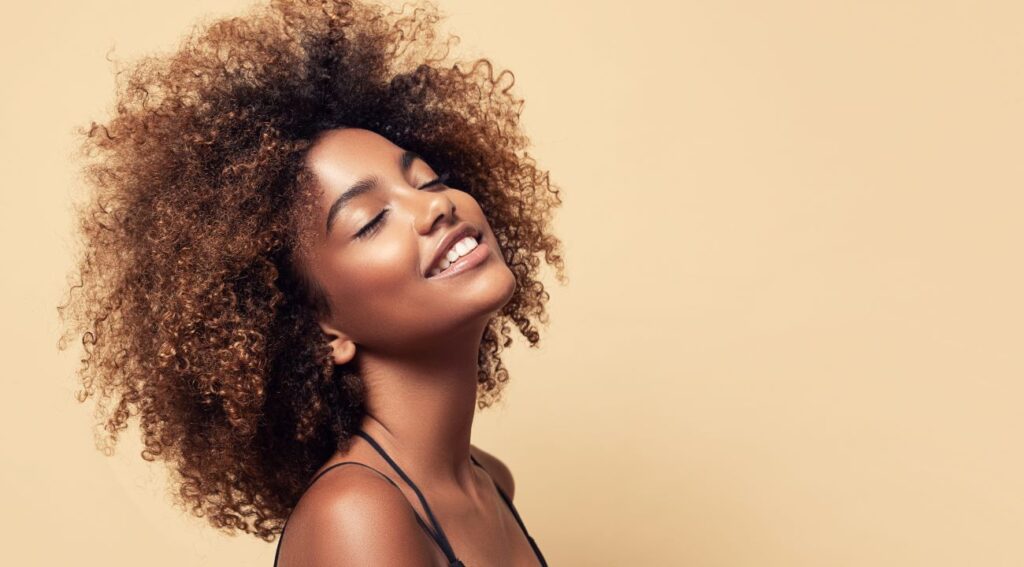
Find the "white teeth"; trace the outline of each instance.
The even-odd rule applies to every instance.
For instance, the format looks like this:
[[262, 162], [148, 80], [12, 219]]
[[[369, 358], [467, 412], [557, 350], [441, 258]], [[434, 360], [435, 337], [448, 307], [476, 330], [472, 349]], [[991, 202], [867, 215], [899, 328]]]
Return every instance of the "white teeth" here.
[[460, 257], [465, 255], [477, 247], [478, 243], [476, 239], [472, 236], [468, 236], [463, 239], [455, 243], [441, 260], [437, 268], [435, 268], [429, 273], [429, 277], [433, 277], [446, 269]]

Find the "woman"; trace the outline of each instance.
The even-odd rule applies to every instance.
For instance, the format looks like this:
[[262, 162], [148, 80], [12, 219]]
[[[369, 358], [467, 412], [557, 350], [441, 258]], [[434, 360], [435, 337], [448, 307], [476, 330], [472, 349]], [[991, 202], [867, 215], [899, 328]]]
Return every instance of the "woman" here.
[[542, 257], [565, 282], [561, 243], [550, 231], [551, 214], [560, 202], [558, 191], [526, 152], [528, 142], [518, 124], [521, 101], [510, 95], [511, 73], [493, 74], [490, 63], [447, 64], [447, 47], [433, 41], [437, 13], [428, 6], [395, 13], [370, 4], [275, 1], [242, 17], [216, 21], [194, 31], [172, 55], [142, 59], [120, 74], [115, 116], [84, 130], [85, 177], [94, 190], [79, 212], [84, 249], [63, 315], [84, 346], [81, 401], [94, 396], [109, 452], [132, 415], [139, 417], [146, 460], [163, 459], [170, 465], [180, 503], [226, 532], [243, 531], [277, 543], [280, 567], [342, 565], [545, 565], [543, 556], [512, 503], [514, 479], [501, 460], [470, 444], [475, 406], [484, 409], [497, 401], [508, 376], [499, 355], [511, 342], [512, 324], [534, 347], [548, 296], [538, 278]]

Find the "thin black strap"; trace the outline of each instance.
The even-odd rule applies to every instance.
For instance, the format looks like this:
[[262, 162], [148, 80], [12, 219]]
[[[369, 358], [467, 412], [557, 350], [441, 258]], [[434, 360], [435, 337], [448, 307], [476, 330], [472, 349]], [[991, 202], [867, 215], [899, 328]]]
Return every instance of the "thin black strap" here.
[[[511, 500], [488, 472], [487, 474], [491, 478], [492, 482], [500, 495], [512, 512], [516, 520], [523, 532], [543, 567], [548, 567], [545, 559], [533, 537], [529, 534], [523, 521]], [[486, 471], [486, 467], [479, 463], [473, 455], [470, 455], [472, 462], [476, 464]]]
[[[346, 461], [333, 464], [322, 471], [307, 483], [306, 490], [316, 482], [320, 478], [329, 471], [335, 468], [343, 465], [352, 464], [362, 466], [375, 472], [395, 487], [404, 496], [401, 489], [391, 478], [374, 468], [362, 463], [354, 461]], [[424, 521], [415, 509], [409, 504], [410, 508], [420, 526], [436, 541], [436, 537], [433, 531]], [[287, 525], [287, 519], [278, 539], [274, 562], [274, 567], [277, 567], [280, 555], [281, 545]]]
[[434, 532], [436, 533], [435, 540], [441, 548], [450, 564], [453, 566], [463, 566], [462, 562], [457, 559], [451, 546], [439, 523], [434, 515], [422, 493], [416, 485], [408, 476], [377, 442], [363, 430], [359, 430], [354, 434], [359, 435], [368, 441], [374, 448], [392, 467], [402, 478], [406, 482], [413, 488], [434, 528]]

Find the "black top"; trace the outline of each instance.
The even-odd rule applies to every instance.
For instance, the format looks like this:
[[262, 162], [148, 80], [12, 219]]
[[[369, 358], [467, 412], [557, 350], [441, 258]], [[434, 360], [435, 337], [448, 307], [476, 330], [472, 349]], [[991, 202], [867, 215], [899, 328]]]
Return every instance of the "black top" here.
[[[450, 567], [465, 567], [464, 563], [457, 558], [448, 540], [421, 491], [398, 465], [373, 438], [364, 431], [360, 430], [355, 433], [367, 440], [374, 448], [391, 466], [398, 474], [415, 492], [433, 527], [429, 527], [419, 514], [414, 509], [414, 513], [419, 524], [431, 537], [443, 552], [447, 559]], [[492, 482], [503, 500], [508, 505], [521, 529], [528, 540], [542, 567], [547, 567], [547, 563], [535, 541], [529, 534], [521, 518], [512, 502], [497, 483], [492, 478]], [[355, 461], [347, 461], [332, 465], [315, 476], [310, 482], [306, 489], [327, 472], [332, 469], [341, 465], [352, 464], [363, 466], [381, 474], [385, 479], [401, 491], [395, 482], [372, 467]], [[278, 541], [277, 550], [275, 554], [274, 567], [277, 567], [281, 544], [287, 524], [287, 520]], [[486, 471], [486, 469], [470, 454], [472, 462]]]

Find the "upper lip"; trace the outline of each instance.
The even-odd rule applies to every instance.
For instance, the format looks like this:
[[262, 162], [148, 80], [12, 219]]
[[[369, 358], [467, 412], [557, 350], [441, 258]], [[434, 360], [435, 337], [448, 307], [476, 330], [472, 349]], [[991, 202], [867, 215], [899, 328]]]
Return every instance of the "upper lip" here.
[[452, 229], [441, 238], [427, 267], [424, 273], [425, 276], [429, 277], [430, 273], [435, 267], [439, 267], [441, 260], [446, 256], [447, 252], [452, 245], [468, 236], [473, 236], [479, 243], [480, 235], [480, 231], [472, 225], [466, 222], [461, 222]]

